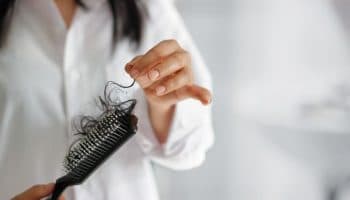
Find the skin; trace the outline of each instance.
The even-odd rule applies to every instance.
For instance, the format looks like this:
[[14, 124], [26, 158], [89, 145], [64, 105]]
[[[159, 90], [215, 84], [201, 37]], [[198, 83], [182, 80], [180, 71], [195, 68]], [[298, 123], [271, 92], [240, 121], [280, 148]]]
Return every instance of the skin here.
[[[11, 199], [12, 200], [39, 200], [43, 198], [48, 197], [53, 191], [54, 187], [54, 183], [48, 183], [50, 184], [42, 185], [35, 185], [28, 189], [27, 190]], [[64, 197], [60, 197], [59, 200], [65, 200]]]
[[72, 23], [75, 12], [77, 6], [74, 0], [56, 0], [54, 1], [64, 21], [67, 28], [68, 29]]
[[[147, 100], [150, 120], [156, 136], [161, 144], [166, 143], [171, 123], [177, 102], [190, 98], [200, 100], [204, 106], [211, 102], [211, 93], [207, 89], [194, 84], [194, 80], [192, 72], [191, 59], [191, 55], [180, 46], [176, 40], [166, 40], [161, 42], [144, 54], [136, 57], [129, 62], [125, 68], [129, 75], [136, 80], [143, 90]], [[45, 185], [36, 185], [13, 198], [12, 200], [38, 200], [49, 195], [53, 190], [55, 184], [49, 184]], [[76, 7], [74, 0], [54, 0], [68, 29], [72, 22]], [[65, 200], [62, 196], [59, 200]]]
[[152, 124], [155, 133], [160, 143], [165, 143], [167, 138], [172, 119], [176, 105], [180, 101], [190, 98], [199, 100], [205, 105], [211, 102], [211, 93], [206, 89], [197, 85], [193, 84], [193, 77], [191, 65], [191, 55], [181, 47], [176, 40], [166, 40], [161, 42], [147, 52], [146, 54], [135, 57], [132, 61], [127, 64], [125, 70], [129, 73], [131, 77], [135, 79], [144, 91], [148, 104], [150, 120]]

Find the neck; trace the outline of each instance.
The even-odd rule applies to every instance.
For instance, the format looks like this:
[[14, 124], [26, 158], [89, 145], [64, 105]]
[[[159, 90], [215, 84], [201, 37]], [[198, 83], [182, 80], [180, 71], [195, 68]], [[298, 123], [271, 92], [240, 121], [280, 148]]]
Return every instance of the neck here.
[[54, 0], [55, 3], [65, 23], [67, 28], [69, 28], [71, 24], [75, 13], [76, 7], [77, 6], [75, 0]]

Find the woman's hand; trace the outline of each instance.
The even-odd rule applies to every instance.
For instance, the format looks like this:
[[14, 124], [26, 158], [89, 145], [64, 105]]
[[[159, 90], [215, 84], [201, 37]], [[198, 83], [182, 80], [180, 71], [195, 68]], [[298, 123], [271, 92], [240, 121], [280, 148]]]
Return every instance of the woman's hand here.
[[132, 78], [134, 78], [144, 90], [148, 100], [149, 104], [159, 106], [165, 108], [169, 108], [182, 100], [188, 98], [193, 98], [199, 100], [204, 104], [210, 103], [211, 99], [211, 94], [207, 89], [193, 84], [193, 77], [191, 65], [191, 58], [190, 54], [180, 47], [180, 45], [174, 40], [166, 40], [159, 43], [145, 54], [135, 57], [131, 62], [126, 65], [126, 70]]
[[181, 47], [175, 40], [166, 40], [159, 43], [145, 54], [136, 57], [126, 65], [126, 70], [132, 78], [134, 78], [143, 89], [147, 99], [149, 107], [149, 113], [153, 127], [157, 135], [160, 142], [165, 142], [175, 106], [177, 102], [189, 98], [197, 99], [203, 103], [201, 104], [209, 104], [211, 100], [211, 94], [207, 89], [194, 84], [193, 83], [194, 80], [192, 72], [191, 61], [191, 57], [189, 53], [183, 49]]
[[[49, 183], [51, 184], [41, 185], [35, 185], [30, 188], [22, 193], [11, 199], [14, 200], [39, 200], [45, 197], [47, 197], [53, 192], [54, 188], [54, 183]], [[63, 196], [58, 199], [60, 200], [64, 200]]]

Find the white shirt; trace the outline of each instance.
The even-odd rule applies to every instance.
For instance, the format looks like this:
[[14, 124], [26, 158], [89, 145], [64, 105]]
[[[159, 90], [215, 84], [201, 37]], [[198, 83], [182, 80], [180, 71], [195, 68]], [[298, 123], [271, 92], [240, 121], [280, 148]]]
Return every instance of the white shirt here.
[[[71, 123], [76, 116], [97, 113], [95, 102], [97, 96], [102, 94], [105, 82], [111, 80], [127, 85], [132, 81], [124, 71], [125, 64], [135, 56], [145, 52], [162, 40], [172, 38], [178, 40], [180, 44], [192, 54], [194, 72], [197, 84], [211, 89], [210, 76], [180, 17], [171, 1], [157, 0], [144, 0], [149, 11], [142, 43], [139, 51], [134, 51], [127, 40], [118, 43], [116, 51], [110, 57], [112, 19], [110, 15], [107, 0], [85, 0], [90, 9], [86, 11], [78, 9], [68, 31], [53, 1], [43, 0], [19, 0], [16, 5], [6, 44], [0, 52], [0, 199], [8, 199], [34, 184], [52, 182], [63, 174], [62, 162], [69, 146], [75, 138]], [[178, 103], [167, 143], [162, 146], [157, 142], [149, 121], [146, 104], [142, 90], [137, 85], [127, 91], [131, 98], [136, 98], [138, 102], [135, 111], [139, 121], [137, 134], [81, 185], [69, 189], [66, 193], [66, 198], [73, 200], [113, 200], [117, 199], [138, 200], [153, 200], [158, 199], [151, 163], [152, 161], [171, 169], [180, 170], [188, 169], [198, 166], [204, 161], [206, 152], [213, 142], [213, 132], [211, 122], [210, 107], [206, 107], [194, 100], [186, 100]]]

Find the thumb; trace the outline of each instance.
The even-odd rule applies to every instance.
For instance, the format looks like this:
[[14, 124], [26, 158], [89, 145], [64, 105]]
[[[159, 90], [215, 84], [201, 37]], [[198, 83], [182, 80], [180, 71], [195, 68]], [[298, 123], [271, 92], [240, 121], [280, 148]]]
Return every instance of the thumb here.
[[30, 188], [18, 196], [20, 197], [19, 199], [33, 200], [37, 200], [47, 196], [52, 193], [52, 192], [54, 188], [54, 183], [48, 183], [50, 184], [42, 185], [35, 185]]
[[212, 97], [211, 92], [207, 89], [203, 87], [196, 85], [188, 85], [176, 91], [175, 90], [176, 94], [178, 100], [182, 100], [184, 99], [191, 98], [199, 100], [204, 105], [209, 105], [207, 104], [211, 103]]

